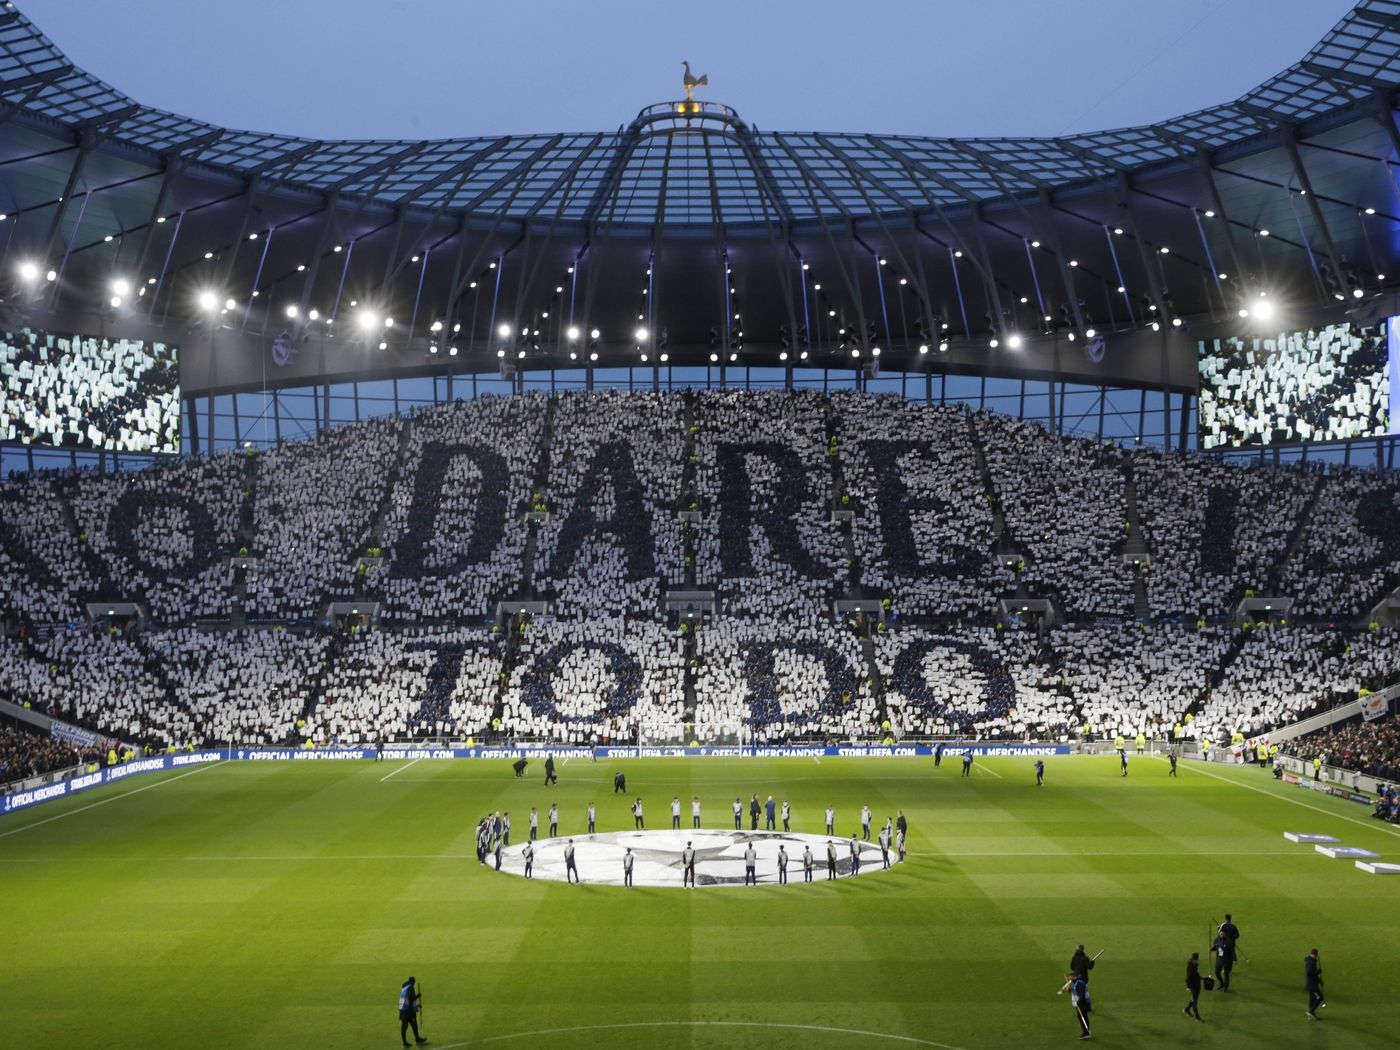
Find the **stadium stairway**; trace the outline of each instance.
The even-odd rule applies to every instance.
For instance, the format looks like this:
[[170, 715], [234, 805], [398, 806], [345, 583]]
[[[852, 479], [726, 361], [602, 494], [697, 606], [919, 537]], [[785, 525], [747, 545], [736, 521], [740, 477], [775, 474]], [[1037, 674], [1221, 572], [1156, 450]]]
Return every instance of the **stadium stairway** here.
[[1013, 552], [1015, 545], [1007, 530], [1003, 508], [984, 453], [984, 444], [973, 415], [967, 413], [965, 417], [979, 475], [992, 510], [992, 552]]
[[[697, 450], [695, 438], [697, 427], [695, 420], [695, 399], [693, 393], [687, 391], [683, 397], [682, 416], [684, 431], [684, 457], [680, 498], [680, 506], [685, 510], [698, 505], [695, 496], [697, 489]], [[689, 521], [683, 523], [685, 587], [693, 590], [696, 586], [697, 531]], [[693, 703], [688, 707], [693, 713]], [[693, 638], [687, 642], [693, 646]]]
[[[1131, 462], [1125, 460], [1123, 466], [1125, 519], [1128, 524], [1128, 532], [1122, 553], [1127, 556], [1145, 556], [1149, 554], [1139, 520], [1136, 485]], [[1134, 577], [1134, 615], [1140, 621], [1149, 620], [1151, 613], [1145, 574], [1137, 571]]]
[[[546, 402], [538, 456], [532, 482], [532, 496], [539, 496], [548, 501], [548, 482], [552, 451], [553, 426], [557, 401], [551, 396]], [[535, 579], [535, 562], [537, 546], [537, 530], [532, 519], [528, 519], [527, 534], [525, 547], [522, 555], [519, 593], [529, 599], [537, 598]], [[534, 508], [526, 506], [522, 511], [528, 511]]]
[[105, 562], [88, 543], [78, 522], [72, 501], [72, 488], [78, 483], [73, 479], [62, 479], [55, 482], [53, 488], [61, 513], [63, 525], [76, 544], [81, 559], [91, 578], [97, 581], [97, 592], [81, 594], [82, 601], [136, 600], [137, 596], [122, 594], [109, 575]]
[[1315, 475], [1304, 507], [1292, 527], [1286, 547], [1278, 562], [1272, 568], [1266, 586], [1266, 593], [1278, 594], [1284, 570], [1296, 555], [1313, 514], [1315, 505], [1324, 485], [1324, 478]]
[[[236, 543], [238, 548], [252, 551], [256, 533], [255, 514], [259, 473], [259, 458], [256, 454], [245, 456], [244, 464], [242, 497]], [[230, 624], [238, 628], [246, 625], [248, 592], [246, 571], [235, 568], [233, 581], [230, 591]]]

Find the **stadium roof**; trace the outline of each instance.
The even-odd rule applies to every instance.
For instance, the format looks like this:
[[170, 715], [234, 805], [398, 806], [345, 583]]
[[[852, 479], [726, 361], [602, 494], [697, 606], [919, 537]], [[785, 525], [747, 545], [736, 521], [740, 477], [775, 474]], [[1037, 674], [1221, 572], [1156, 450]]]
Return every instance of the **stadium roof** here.
[[543, 215], [576, 222], [604, 217], [610, 222], [703, 226], [925, 211], [1040, 191], [1235, 146], [1372, 99], [1400, 82], [1400, 1], [1365, 0], [1304, 58], [1240, 99], [1156, 124], [1053, 139], [943, 139], [839, 133], [759, 132], [723, 106], [706, 105], [689, 120], [671, 103], [646, 109], [629, 125], [616, 131], [440, 140], [321, 141], [263, 132], [226, 129], [140, 104], [76, 66], [11, 3], [0, 17], [0, 94], [6, 105], [71, 128], [91, 129], [106, 139], [169, 158], [401, 207], [526, 218]]
[[1400, 264], [1393, 101], [1400, 78], [1400, 0], [1363, 0], [1301, 60], [1238, 100], [1155, 124], [1059, 138], [943, 139], [851, 133], [761, 131], [724, 105], [703, 101], [653, 104], [617, 131], [424, 141], [324, 141], [228, 129], [141, 105], [76, 66], [11, 3], [0, 10], [0, 209], [5, 210], [6, 271], [23, 258], [56, 275], [38, 297], [48, 306], [105, 304], [114, 275], [136, 286], [144, 319], [190, 318], [199, 289], [234, 301], [239, 330], [270, 341], [304, 325], [311, 309], [336, 320], [362, 301], [408, 322], [382, 338], [389, 356], [426, 353], [435, 322], [464, 345], [459, 368], [495, 367], [501, 324], [532, 330], [525, 365], [565, 365], [566, 327], [601, 328], [599, 363], [632, 363], [664, 334], [672, 355], [775, 364], [782, 350], [809, 347], [813, 364], [835, 361], [849, 347], [884, 343], [888, 365], [927, 366], [914, 349], [948, 338], [987, 348], [987, 336], [1143, 331], [1174, 318], [1223, 320], [1260, 294], [1315, 306], [1389, 288]]

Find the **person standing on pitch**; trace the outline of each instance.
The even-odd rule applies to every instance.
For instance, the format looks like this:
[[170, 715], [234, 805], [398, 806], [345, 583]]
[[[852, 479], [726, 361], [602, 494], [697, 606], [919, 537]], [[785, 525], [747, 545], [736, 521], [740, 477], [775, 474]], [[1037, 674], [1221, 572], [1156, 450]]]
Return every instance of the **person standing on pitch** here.
[[1229, 991], [1231, 974], [1238, 957], [1237, 943], [1241, 936], [1239, 928], [1233, 923], [1231, 914], [1226, 913], [1224, 922], [1220, 924], [1217, 933], [1215, 968], [1217, 979], [1221, 981], [1222, 991]]
[[788, 856], [785, 851], [785, 847], [780, 843], [777, 859], [778, 869], [778, 878], [779, 884], [784, 884], [788, 883], [787, 874]]
[[589, 802], [587, 809], [587, 832], [591, 834], [595, 833], [596, 827], [596, 810], [594, 802]]
[[1128, 777], [1128, 756], [1125, 748], [1120, 748], [1119, 750], [1121, 773], [1122, 777]]
[[828, 881], [836, 879], [837, 875], [837, 850], [833, 841], [829, 839], [827, 845], [827, 859]]
[[1044, 780], [1044, 761], [1038, 758], [1035, 764], [1036, 780], [1037, 786], [1043, 786]]
[[1203, 1021], [1199, 1013], [1198, 1000], [1202, 985], [1202, 981], [1199, 971], [1199, 953], [1193, 952], [1188, 960], [1186, 968], [1185, 982], [1190, 998], [1183, 1012], [1189, 1016], [1193, 1016], [1199, 1021]]
[[554, 760], [552, 755], [546, 757], [545, 764], [545, 785], [553, 784], [557, 784], [557, 776], [555, 770]]
[[566, 866], [566, 882], [573, 882], [577, 883], [581, 881], [576, 866], [574, 845], [572, 839], [569, 839], [564, 850], [564, 855]]
[[683, 887], [695, 888], [695, 852], [692, 843], [688, 841], [686, 847], [682, 852], [683, 870]]
[[851, 874], [853, 877], [859, 875], [861, 863], [861, 858], [860, 853], [861, 849], [860, 842], [853, 833], [849, 843], [849, 849], [851, 865]]
[[630, 848], [627, 848], [623, 858], [624, 878], [624, 883], [625, 887], [633, 887], [633, 871], [634, 857]]
[[890, 865], [889, 853], [891, 844], [890, 825], [888, 821], [878, 834], [878, 842], [882, 856], [882, 870], [888, 869]]
[[814, 860], [810, 844], [804, 846], [803, 860], [804, 882], [809, 883], [813, 882]]
[[557, 803], [552, 803], [548, 813], [549, 833], [550, 837], [555, 837], [558, 833], [558, 808]]
[[1322, 971], [1318, 949], [1314, 947], [1305, 958], [1304, 962], [1305, 970], [1305, 983], [1308, 994], [1308, 1002], [1307, 1015], [1311, 1020], [1319, 1020], [1316, 1014], [1316, 1010], [1326, 1006], [1323, 996], [1323, 986]]
[[511, 824], [509, 812], [505, 811], [502, 818], [502, 833], [504, 841], [504, 845], [508, 847], [510, 844], [510, 838]]
[[681, 827], [681, 804], [679, 796], [673, 796], [671, 807], [672, 829], [678, 829]]
[[782, 804], [781, 809], [781, 818], [783, 826], [783, 831], [790, 832], [790, 823], [791, 809], [789, 801], [785, 799]]
[[641, 797], [638, 797], [635, 802], [632, 808], [634, 819], [635, 830], [644, 830], [644, 824], [643, 801]]
[[621, 771], [617, 771], [614, 776], [614, 793], [627, 793], [626, 781], [625, 774]]
[[834, 807], [828, 805], [825, 810], [825, 819], [826, 831], [828, 835], [834, 835], [834, 816], [835, 814]]
[[1169, 763], [1170, 763], [1169, 776], [1174, 777], [1177, 775], [1177, 768], [1179, 756], [1179, 745], [1173, 744], [1168, 753]]
[[1069, 964], [1069, 972], [1087, 982], [1089, 978], [1089, 971], [1095, 967], [1095, 960], [1089, 957], [1086, 952], [1084, 944], [1078, 944]]
[[535, 841], [538, 836], [539, 819], [536, 807], [531, 807], [529, 818], [529, 841]]
[[972, 750], [969, 748], [964, 751], [962, 758], [962, 777], [970, 777], [970, 772], [973, 761]]
[[756, 851], [751, 841], [747, 846], [744, 853], [745, 871], [744, 884], [747, 885], [751, 884], [756, 886]]
[[908, 824], [902, 809], [898, 810], [895, 825], [896, 830], [901, 834], [907, 834]]
[[1088, 1040], [1092, 1036], [1089, 1018], [1091, 1010], [1091, 1000], [1087, 985], [1087, 980], [1082, 974], [1068, 973], [1067, 978], [1070, 982], [1070, 990], [1071, 1000], [1080, 1029], [1079, 1040]]
[[534, 847], [528, 840], [522, 850], [522, 855], [525, 861], [524, 878], [531, 880], [534, 855]]
[[694, 796], [692, 800], [692, 825], [694, 829], [701, 829], [701, 802], [698, 796]]
[[776, 803], [772, 795], [769, 795], [765, 804], [765, 830], [776, 830]]
[[862, 837], [864, 841], [870, 841], [870, 832], [872, 817], [872, 813], [868, 804], [862, 806], [861, 817]]
[[762, 809], [756, 793], [751, 796], [751, 800], [749, 808], [751, 820], [751, 830], [757, 830]]
[[743, 811], [742, 802], [740, 797], [736, 797], [733, 806], [733, 812], [734, 826], [735, 830], [740, 830], [742, 823], [742, 815]]
[[421, 995], [417, 989], [415, 977], [411, 976], [402, 984], [398, 999], [398, 1013], [401, 1025], [401, 1037], [404, 1047], [411, 1046], [406, 1035], [411, 1026], [417, 1044], [427, 1043], [426, 1039], [421, 1036], [418, 1025], [418, 1014], [421, 1010]]
[[494, 856], [495, 870], [500, 872], [502, 865], [502, 853], [504, 844], [502, 838], [496, 838], [494, 848]]
[[904, 830], [899, 830], [896, 835], [896, 848], [897, 860], [901, 863], [905, 861], [906, 855], [906, 834]]
[[934, 762], [935, 768], [941, 767], [941, 762], [943, 750], [943, 744], [941, 742], [935, 746], [934, 753]]

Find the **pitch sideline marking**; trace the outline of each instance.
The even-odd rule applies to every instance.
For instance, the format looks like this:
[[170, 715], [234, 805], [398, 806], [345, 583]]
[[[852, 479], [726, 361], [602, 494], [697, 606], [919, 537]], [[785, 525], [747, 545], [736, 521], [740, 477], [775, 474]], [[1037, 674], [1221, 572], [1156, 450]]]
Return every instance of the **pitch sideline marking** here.
[[863, 1036], [938, 1048], [942, 1050], [966, 1050], [964, 1048], [911, 1036], [821, 1025], [738, 1021], [714, 1021], [693, 1020], [677, 1021], [641, 1022], [565, 1027], [492, 1036], [480, 1039], [446, 1044], [436, 1044], [439, 1050], [450, 1050], [512, 1040], [566, 1034], [648, 1028], [683, 1027], [728, 1027], [777, 1029], [818, 1032], [845, 1035]]
[[1382, 822], [1377, 826], [1370, 822], [1331, 811], [1316, 805], [1253, 785], [1245, 784], [1209, 771], [1205, 769], [1198, 769], [1197, 772], [1227, 783], [1263, 794], [1271, 798], [1277, 799], [1365, 827], [1388, 832], [1392, 834], [1400, 834], [1400, 830]]
[[380, 778], [381, 784], [394, 776], [418, 763], [423, 758], [419, 757], [400, 767]]
[[982, 772], [988, 773], [999, 779], [1003, 779], [1002, 776], [989, 768], [979, 764], [975, 764], [974, 767], [975, 768]]
[[0, 832], [0, 838], [6, 837], [106, 804], [119, 799], [171, 783], [218, 765], [220, 763], [209, 763], [171, 778], [142, 786], [126, 792], [96, 801], [78, 808], [20, 827]]

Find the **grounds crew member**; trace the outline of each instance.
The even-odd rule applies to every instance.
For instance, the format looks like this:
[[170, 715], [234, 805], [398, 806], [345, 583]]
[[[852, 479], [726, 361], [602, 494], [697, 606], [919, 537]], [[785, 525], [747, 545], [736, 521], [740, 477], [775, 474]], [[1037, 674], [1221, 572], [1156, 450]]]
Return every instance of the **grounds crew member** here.
[[1198, 1020], [1203, 1020], [1199, 1014], [1198, 1000], [1202, 985], [1202, 981], [1199, 971], [1199, 953], [1193, 952], [1187, 964], [1185, 981], [1190, 997], [1189, 1001], [1183, 1012], [1189, 1016], [1193, 1016]]
[[1144, 733], [1140, 731], [1137, 735], [1135, 741], [1137, 754], [1141, 755], [1144, 754], [1147, 739]]
[[421, 995], [417, 989], [415, 977], [410, 976], [401, 987], [398, 999], [398, 1013], [401, 1024], [401, 1038], [405, 1047], [411, 1046], [407, 1038], [408, 1028], [412, 1028], [416, 1044], [422, 1044], [428, 1041], [420, 1035], [417, 1016], [421, 1011]]

